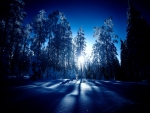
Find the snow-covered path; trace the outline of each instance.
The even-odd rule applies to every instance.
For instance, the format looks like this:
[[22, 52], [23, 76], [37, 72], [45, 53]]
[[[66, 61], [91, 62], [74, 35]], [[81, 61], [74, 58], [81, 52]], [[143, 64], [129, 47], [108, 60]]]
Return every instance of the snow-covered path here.
[[150, 92], [149, 93], [150, 88], [148, 84], [136, 83], [131, 83], [112, 81], [111, 82], [107, 81], [82, 80], [81, 79], [77, 81], [76, 80], [70, 81], [66, 79], [64, 80], [40, 80], [21, 85], [15, 85], [10, 87], [4, 88], [2, 86], [0, 93], [1, 91], [0, 102], [0, 113], [7, 112], [12, 111], [10, 112], [21, 113], [27, 113], [31, 112], [36, 113], [96, 113], [119, 112], [124, 112], [122, 113], [131, 112], [149, 112], [150, 110], [150, 106], [148, 99]]

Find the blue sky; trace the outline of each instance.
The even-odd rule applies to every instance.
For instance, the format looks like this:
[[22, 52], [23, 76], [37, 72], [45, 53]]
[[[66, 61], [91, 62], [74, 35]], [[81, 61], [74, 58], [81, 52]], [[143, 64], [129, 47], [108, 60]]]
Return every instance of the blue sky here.
[[[75, 37], [80, 26], [82, 26], [84, 30], [85, 35], [87, 44], [87, 48], [86, 50], [87, 54], [90, 54], [92, 49], [92, 45], [94, 44], [95, 40], [95, 38], [93, 38], [93, 27], [96, 26], [102, 26], [105, 19], [109, 18], [111, 16], [113, 17], [114, 27], [114, 34], [118, 35], [119, 37], [118, 41], [119, 41], [118, 45], [117, 43], [116, 45], [118, 52], [118, 58], [120, 58], [120, 38], [124, 40], [126, 37], [126, 27], [127, 13], [126, 15], [127, 10], [127, 6], [128, 0], [36, 0], [36, 2], [29, 0], [24, 0], [26, 4], [25, 8], [25, 12], [26, 10], [28, 16], [26, 17], [25, 22], [30, 22], [37, 13], [38, 15], [39, 10], [44, 9], [46, 12], [48, 14], [55, 10], [59, 10], [59, 11], [64, 13], [69, 23], [70, 23], [73, 34], [73, 37]], [[140, 0], [133, 0], [134, 3], [138, 10], [139, 10], [150, 20], [149, 16], [147, 16], [148, 11], [147, 13], [146, 11], [149, 9], [147, 4], [146, 4], [145, 0], [141, 0], [143, 1], [141, 3]]]

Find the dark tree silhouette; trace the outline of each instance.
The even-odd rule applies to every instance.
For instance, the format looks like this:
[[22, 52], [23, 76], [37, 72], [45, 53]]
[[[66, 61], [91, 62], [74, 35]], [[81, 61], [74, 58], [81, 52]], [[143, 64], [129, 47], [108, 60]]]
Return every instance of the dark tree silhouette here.
[[[148, 78], [150, 74], [150, 56], [148, 52], [149, 51], [148, 48], [150, 47], [148, 39], [150, 36], [150, 28], [148, 23], [144, 18], [142, 14], [137, 10], [134, 7], [130, 1], [131, 0], [129, 0], [128, 4], [127, 17], [127, 38], [126, 36], [127, 44], [127, 62], [126, 68], [128, 69], [124, 71], [128, 72], [126, 74], [128, 79], [131, 80], [139, 80], [148, 79]], [[125, 65], [124, 63], [123, 65]]]
[[127, 47], [126, 40], [124, 41], [120, 40], [121, 44], [121, 56], [120, 54], [121, 58], [121, 72], [122, 72], [120, 76], [118, 76], [118, 79], [123, 80], [125, 80], [126, 79], [127, 69], [126, 70], [127, 66]]
[[[23, 1], [21, 0], [6, 0], [5, 2], [1, 2], [2, 10], [4, 12], [0, 12], [0, 37], [1, 35], [0, 44], [0, 65], [2, 66], [0, 70], [9, 70], [10, 67], [11, 72], [17, 74], [18, 67], [19, 63], [21, 47], [23, 38], [22, 33], [23, 35], [23, 25], [22, 27], [23, 20], [26, 15], [26, 14], [24, 11], [24, 5], [25, 5]], [[7, 56], [7, 60], [6, 58], [5, 56]], [[7, 66], [5, 65], [8, 64]], [[4, 65], [6, 66], [3, 66]]]

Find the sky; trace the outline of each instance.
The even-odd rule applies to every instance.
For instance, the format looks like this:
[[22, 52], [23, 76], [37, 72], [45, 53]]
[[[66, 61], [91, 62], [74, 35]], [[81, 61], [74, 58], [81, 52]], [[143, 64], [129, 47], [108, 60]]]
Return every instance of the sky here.
[[[127, 14], [128, 0], [38, 0], [34, 1], [30, 0], [24, 0], [25, 4], [25, 10], [27, 14], [27, 16], [25, 19], [25, 23], [27, 23], [31, 22], [34, 17], [39, 13], [39, 10], [43, 9], [46, 11], [47, 15], [56, 10], [57, 10], [64, 13], [66, 17], [68, 22], [70, 23], [73, 34], [73, 37], [75, 37], [80, 26], [82, 26], [83, 29], [85, 34], [87, 48], [86, 46], [86, 53], [90, 55], [91, 51], [92, 51], [92, 47], [96, 40], [93, 36], [93, 27], [98, 26], [102, 26], [104, 22], [104, 20], [110, 17], [111, 16], [113, 17], [114, 29], [114, 34], [118, 35], [118, 44], [115, 44], [117, 48], [118, 56], [119, 60], [120, 58], [120, 39], [124, 40], [126, 37], [126, 31], [127, 23], [126, 25], [127, 18]], [[144, 16], [149, 22], [150, 24], [150, 10], [149, 3], [145, 0], [132, 0], [134, 5]]]

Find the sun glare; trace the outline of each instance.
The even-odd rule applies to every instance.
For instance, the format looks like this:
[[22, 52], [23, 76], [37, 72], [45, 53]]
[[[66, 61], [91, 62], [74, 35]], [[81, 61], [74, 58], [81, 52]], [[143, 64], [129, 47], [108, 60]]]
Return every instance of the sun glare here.
[[78, 60], [79, 60], [80, 63], [84, 63], [84, 57], [82, 56], [80, 56]]

